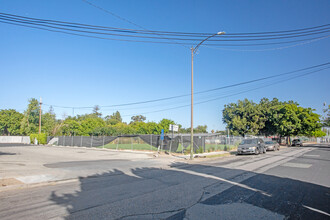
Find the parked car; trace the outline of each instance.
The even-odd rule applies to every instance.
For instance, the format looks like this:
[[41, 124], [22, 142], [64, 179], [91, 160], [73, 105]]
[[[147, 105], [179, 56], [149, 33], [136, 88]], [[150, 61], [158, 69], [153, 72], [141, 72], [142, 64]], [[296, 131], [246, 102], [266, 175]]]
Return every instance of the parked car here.
[[243, 154], [256, 154], [256, 155], [260, 153], [266, 153], [266, 151], [265, 144], [263, 140], [259, 138], [254, 138], [252, 139], [244, 139], [240, 144], [238, 147], [237, 152], [238, 155]]
[[280, 147], [278, 143], [274, 141], [265, 141], [266, 150], [269, 151], [273, 151], [280, 150]]
[[303, 144], [301, 140], [299, 139], [294, 139], [292, 142], [292, 146], [303, 146]]

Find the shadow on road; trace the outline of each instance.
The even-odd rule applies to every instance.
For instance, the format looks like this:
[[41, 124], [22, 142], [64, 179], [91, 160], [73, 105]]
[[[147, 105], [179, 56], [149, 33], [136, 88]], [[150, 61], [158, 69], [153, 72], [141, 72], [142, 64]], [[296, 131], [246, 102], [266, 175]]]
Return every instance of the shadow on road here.
[[[49, 199], [59, 205], [66, 207], [68, 214], [64, 219], [184, 219], [188, 207], [198, 204], [210, 206], [239, 203], [249, 204], [284, 216], [288, 219], [325, 219], [329, 216], [310, 209], [309, 207], [329, 213], [330, 209], [330, 188], [297, 180], [250, 172], [242, 170], [200, 165], [190, 165], [177, 163], [172, 165], [172, 169], [142, 168], [134, 169], [129, 173], [125, 173], [119, 170], [91, 176], [87, 178], [80, 178], [80, 191], [69, 194], [59, 194], [54, 190]], [[239, 185], [231, 184], [243, 177]], [[241, 213], [245, 210], [236, 210]]]
[[16, 153], [15, 153], [1, 152], [0, 150], [0, 156], [5, 155], [16, 155]]

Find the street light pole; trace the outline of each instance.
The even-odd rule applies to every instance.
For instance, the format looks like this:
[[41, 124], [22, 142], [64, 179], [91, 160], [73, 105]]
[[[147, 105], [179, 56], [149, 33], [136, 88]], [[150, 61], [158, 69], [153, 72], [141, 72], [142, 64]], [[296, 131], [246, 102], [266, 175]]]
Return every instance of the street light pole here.
[[222, 35], [226, 33], [224, 32], [218, 32], [206, 38], [199, 43], [195, 48], [192, 45], [191, 50], [191, 135], [190, 152], [190, 158], [192, 161], [193, 157], [193, 137], [193, 62], [194, 54], [202, 43], [203, 43], [209, 39], [217, 35]]
[[190, 152], [190, 158], [192, 161], [193, 157], [193, 61], [194, 53], [194, 49], [195, 48], [191, 47], [191, 140], [190, 149], [191, 147]]

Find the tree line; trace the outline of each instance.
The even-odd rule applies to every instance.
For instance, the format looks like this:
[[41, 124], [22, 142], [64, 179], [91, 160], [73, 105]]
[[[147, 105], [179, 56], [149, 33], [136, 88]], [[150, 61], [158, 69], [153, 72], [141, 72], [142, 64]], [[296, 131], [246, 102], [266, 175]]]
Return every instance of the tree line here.
[[240, 100], [236, 103], [232, 103], [225, 105], [222, 112], [223, 116], [223, 122], [227, 124], [227, 127], [232, 135], [259, 135], [268, 136], [272, 135], [283, 136], [299, 136], [320, 137], [326, 135], [321, 129], [322, 126], [329, 125], [329, 112], [328, 117], [323, 119], [323, 125], [320, 115], [316, 114], [314, 109], [301, 107], [297, 102], [291, 101], [280, 101], [276, 98], [270, 100], [266, 98], [262, 98], [259, 103], [255, 103], [247, 99]]
[[[123, 122], [121, 115], [119, 111], [114, 112], [113, 114], [102, 117], [99, 106], [95, 106], [90, 114], [86, 114], [74, 116], [69, 116], [62, 120], [56, 118], [56, 116], [52, 107], [51, 106], [47, 112], [42, 113], [41, 122], [41, 132], [46, 134], [48, 136], [100, 136], [114, 136], [126, 134], [161, 134], [163, 128], [165, 133], [169, 133], [169, 124], [176, 124], [173, 120], [165, 118], [158, 122], [147, 122], [145, 116], [140, 115], [132, 116], [130, 123]], [[39, 127], [39, 115], [40, 109], [38, 100], [34, 98], [30, 99], [26, 110], [22, 113], [19, 112], [13, 109], [8, 109], [0, 110], [0, 135], [28, 135], [38, 133]], [[193, 129], [195, 133], [207, 133], [207, 126], [200, 125]], [[184, 128], [179, 124], [179, 133], [190, 133], [190, 128]]]
[[[317, 137], [326, 135], [321, 129], [322, 125], [330, 127], [330, 104], [324, 112], [325, 116], [322, 120], [320, 115], [314, 113], [314, 109], [301, 107], [297, 102], [291, 101], [280, 101], [275, 98], [271, 100], [263, 97], [258, 104], [246, 99], [225, 105], [222, 114], [222, 120], [227, 125], [230, 135], [261, 135], [268, 136], [272, 135], [283, 136], [295, 136], [300, 135], [304, 136]], [[123, 121], [119, 111], [114, 112], [113, 114], [102, 117], [99, 106], [95, 106], [90, 114], [86, 114], [73, 116], [69, 116], [62, 120], [57, 119], [52, 107], [46, 112], [42, 113], [41, 128], [43, 133], [49, 136], [92, 136], [114, 136], [126, 134], [160, 134], [162, 129], [168, 134], [170, 124], [176, 124], [173, 120], [164, 118], [158, 122], [147, 122], [145, 116], [141, 115], [132, 116], [129, 123]], [[0, 135], [28, 135], [38, 133], [39, 121], [39, 103], [37, 99], [31, 98], [26, 109], [23, 114], [13, 109], [8, 109], [0, 110]], [[194, 128], [194, 133], [207, 133], [207, 125], [200, 125]], [[183, 128], [179, 123], [179, 133], [190, 133], [190, 128]], [[213, 130], [210, 132], [227, 135], [227, 131], [216, 131]]]

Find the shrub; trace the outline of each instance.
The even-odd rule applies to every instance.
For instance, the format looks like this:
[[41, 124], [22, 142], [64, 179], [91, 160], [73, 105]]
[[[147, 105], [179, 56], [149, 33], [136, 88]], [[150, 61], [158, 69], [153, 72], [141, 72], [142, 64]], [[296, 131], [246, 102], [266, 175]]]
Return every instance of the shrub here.
[[203, 149], [204, 148], [200, 147], [196, 150], [196, 153], [203, 153]]
[[40, 144], [47, 144], [47, 135], [44, 133], [40, 133], [42, 134], [31, 134], [30, 136], [30, 140], [31, 144], [34, 144], [34, 140], [37, 139], [39, 145]]

